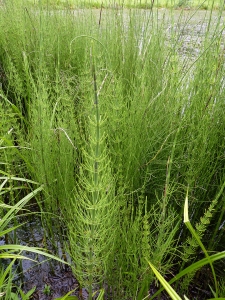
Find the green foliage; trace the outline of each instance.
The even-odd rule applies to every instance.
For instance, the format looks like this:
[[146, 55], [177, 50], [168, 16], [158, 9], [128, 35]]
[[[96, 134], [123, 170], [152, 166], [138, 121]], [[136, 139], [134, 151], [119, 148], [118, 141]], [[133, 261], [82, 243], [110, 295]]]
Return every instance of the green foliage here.
[[21, 299], [24, 300], [29, 300], [33, 293], [35, 292], [36, 288], [37, 287], [34, 287], [25, 294], [23, 292], [21, 289], [19, 289], [20, 297], [15, 293], [11, 293], [10, 299], [15, 300], [19, 300], [21, 296]]
[[69, 292], [65, 295], [63, 297], [55, 298], [55, 300], [77, 300], [79, 299], [75, 296], [70, 296], [71, 293], [75, 291], [76, 290], [73, 290]]
[[[193, 271], [195, 268], [199, 268], [205, 264], [209, 263], [208, 258], [205, 259], [204, 259], [195, 264], [191, 265], [190, 268], [185, 269], [184, 272], [180, 273], [173, 279], [168, 282], [164, 279], [154, 266], [149, 262], [149, 264], [156, 276], [159, 280], [163, 286], [160, 290], [153, 295], [150, 299], [154, 299], [157, 295], [165, 289], [168, 292], [172, 299], [176, 300], [181, 299], [174, 289], [171, 286], [172, 283], [176, 281], [183, 276], [188, 273]], [[220, 254], [219, 256], [213, 255], [209, 257], [212, 261], [214, 261], [218, 259], [223, 259], [225, 255], [224, 253], [218, 253]], [[215, 298], [208, 299], [210, 300], [225, 299], [223, 298], [213, 297]], [[184, 299], [187, 300], [189, 299], [184, 295]]]
[[[0, 121], [1, 119], [0, 126], [0, 157], [1, 171], [10, 174], [18, 174], [19, 170], [18, 165], [20, 161], [21, 156], [18, 150], [18, 147], [15, 147], [15, 145], [22, 145], [22, 137], [18, 123], [19, 117], [17, 113], [13, 111], [12, 107], [8, 103], [4, 103], [4, 100], [1, 100], [0, 105]], [[0, 88], [0, 95], [2, 92]], [[1, 99], [1, 94], [0, 97]]]
[[101, 114], [99, 99], [97, 92], [96, 74], [94, 67], [94, 62], [92, 62], [94, 86], [93, 99], [86, 107], [90, 107], [90, 115], [87, 115], [86, 126], [87, 139], [83, 149], [83, 162], [80, 168], [74, 191], [74, 197], [70, 200], [69, 211], [66, 207], [66, 214], [70, 220], [67, 225], [68, 227], [68, 235], [70, 243], [70, 250], [74, 263], [74, 272], [82, 285], [88, 287], [89, 291], [89, 299], [92, 299], [92, 292], [95, 285], [103, 282], [103, 279], [108, 268], [108, 264], [109, 258], [114, 259], [111, 254], [114, 253], [115, 236], [117, 235], [119, 230], [118, 225], [119, 211], [121, 204], [115, 190], [115, 179], [112, 174], [110, 158], [107, 154], [106, 141], [106, 135], [104, 131], [104, 127], [105, 119], [103, 114]]
[[149, 262], [149, 264], [151, 268], [165, 289], [173, 300], [182, 300], [179, 296], [167, 282], [161, 275], [153, 265]]
[[[24, 294], [22, 290], [18, 288], [18, 293], [20, 293], [20, 297], [12, 291], [13, 285], [12, 281], [14, 276], [12, 269], [14, 264], [17, 259], [30, 259], [20, 253], [24, 251], [28, 251], [44, 255], [49, 258], [57, 260], [64, 263], [62, 260], [48, 253], [43, 251], [39, 248], [18, 245], [4, 244], [0, 246], [0, 257], [1, 261], [7, 259], [12, 259], [5, 269], [4, 266], [1, 262], [0, 275], [0, 292], [4, 299], [9, 300], [13, 299], [17, 300], [19, 299], [28, 300], [35, 290], [35, 288], [31, 289], [27, 294]], [[44, 188], [41, 186], [34, 190], [18, 202], [13, 206], [7, 205], [1, 202], [0, 207], [1, 211], [8, 209], [8, 211], [0, 220], [0, 237], [2, 238], [9, 233], [15, 231], [19, 227], [24, 224], [20, 224], [15, 226], [10, 226], [18, 213], [19, 212], [24, 209], [23, 207]], [[6, 177], [1, 176], [0, 179], [4, 181], [2, 183], [0, 186], [0, 195], [5, 194], [9, 190], [4, 188], [8, 180], [19, 181], [23, 181], [29, 183], [35, 183], [33, 182], [22, 178]]]
[[188, 0], [179, 0], [178, 4], [177, 2], [177, 7], [190, 6], [188, 5], [192, 3], [189, 3], [192, 1]]
[[77, 300], [79, 299], [75, 296], [62, 296], [64, 297], [55, 298], [55, 300]]
[[[183, 270], [171, 280], [168, 282], [164, 279], [154, 266], [154, 265], [149, 262], [148, 262], [151, 268], [163, 286], [159, 291], [155, 293], [151, 299], [154, 299], [164, 288], [168, 292], [172, 299], [177, 300], [175, 299], [180, 300], [181, 299], [179, 296], [171, 286], [171, 284], [179, 279], [183, 276], [187, 274], [192, 274], [196, 269], [201, 267], [208, 263], [211, 267], [214, 279], [215, 286], [216, 292], [213, 292], [215, 298], [212, 299], [225, 299], [223, 298], [218, 298], [218, 290], [217, 281], [213, 265], [213, 262], [217, 260], [218, 259], [222, 259], [225, 255], [224, 251], [211, 256], [208, 255], [208, 253], [205, 248], [201, 241], [201, 239], [197, 232], [194, 229], [191, 224], [189, 219], [188, 204], [188, 192], [185, 200], [184, 211], [184, 222], [187, 227], [192, 235], [195, 240], [196, 238], [196, 243], [200, 246], [204, 253], [206, 257], [206, 258], [201, 260], [196, 263], [191, 264], [189, 267]], [[189, 299], [185, 296], [184, 295], [185, 299]]]
[[45, 284], [43, 292], [46, 296], [50, 296], [51, 292], [51, 287], [49, 285]]
[[[186, 242], [184, 245], [182, 259], [185, 263], [185, 264], [188, 262], [192, 262], [196, 255], [197, 255], [197, 251], [199, 247], [199, 243], [197, 239], [193, 236], [192, 237], [188, 237]], [[212, 214], [217, 203], [217, 200], [213, 200], [208, 209], [202, 218], [200, 218], [200, 223], [196, 224], [196, 226], [195, 231], [199, 238], [202, 239], [206, 231], [206, 230], [210, 223], [210, 219], [212, 218]], [[187, 291], [189, 285], [195, 274], [196, 273], [189, 273], [184, 279], [181, 286], [181, 290], [183, 291]], [[184, 263], [181, 268], [182, 269], [183, 269]]]
[[[42, 5], [46, 8], [63, 9], [68, 8], [72, 9], [81, 8], [102, 8], [100, 7], [118, 9], [125, 7], [126, 8], [136, 8], [151, 9], [152, 7], [156, 7], [160, 8], [164, 7], [173, 8], [182, 7], [188, 4], [190, 8], [195, 8], [201, 5], [202, 9], [209, 9], [213, 8], [217, 9], [221, 7], [223, 1], [219, 0], [204, 0], [206, 1], [200, 0], [154, 0], [156, 1], [148, 0], [139, 1], [135, 0], [117, 0], [119, 1], [106, 0], [103, 2], [99, 0], [94, 1], [86, 0], [80, 1], [82, 0], [42, 0]], [[27, 0], [27, 2], [36, 7], [39, 7], [39, 0]]]
[[[192, 15], [184, 20], [182, 11], [177, 24], [169, 13], [160, 15], [160, 11], [124, 10], [119, 6], [112, 10], [93, 10], [61, 11], [49, 10], [48, 3], [39, 1], [34, 8], [26, 2], [9, 1], [0, 11], [0, 60], [6, 78], [2, 86], [0, 110], [1, 162], [5, 167], [2, 178], [2, 200], [8, 205], [7, 191], [12, 191], [12, 182], [16, 177], [26, 187], [34, 182], [42, 183], [42, 196], [37, 199], [48, 239], [54, 243], [57, 235], [72, 257], [74, 273], [82, 286], [89, 288], [89, 300], [103, 285], [112, 299], [129, 299], [135, 297], [139, 300], [145, 297], [154, 278], [148, 260], [164, 275], [185, 261], [192, 263], [199, 245], [194, 238], [187, 239], [187, 233], [178, 218], [183, 212], [183, 196], [188, 185], [192, 220], [196, 227], [196, 232], [206, 247], [217, 251], [220, 245], [214, 242], [222, 225], [224, 213], [224, 202], [221, 190], [224, 183], [224, 83], [224, 56], [221, 47], [222, 33], [220, 12], [214, 24], [211, 12], [205, 31], [198, 54], [192, 58], [181, 51], [183, 32], [192, 26]], [[18, 195], [11, 193], [11, 200], [20, 203]], [[219, 240], [222, 244], [225, 237], [222, 229], [219, 233]], [[180, 254], [180, 245], [184, 245], [184, 255]], [[21, 181], [22, 177], [31, 181]]]

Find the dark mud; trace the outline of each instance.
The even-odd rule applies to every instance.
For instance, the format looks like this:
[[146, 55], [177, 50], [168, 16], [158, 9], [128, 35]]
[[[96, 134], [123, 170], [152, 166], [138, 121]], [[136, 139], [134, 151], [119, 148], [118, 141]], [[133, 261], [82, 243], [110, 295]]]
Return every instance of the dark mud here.
[[[14, 273], [16, 273], [14, 281], [15, 285], [20, 286], [25, 294], [35, 287], [35, 291], [32, 295], [31, 299], [40, 300], [51, 300], [65, 295], [71, 291], [75, 291], [70, 295], [77, 295], [82, 294], [84, 300], [87, 294], [85, 290], [80, 292], [78, 283], [68, 265], [60, 263], [51, 259], [46, 258], [45, 256], [26, 251], [21, 254], [32, 260], [25, 259], [19, 262]], [[39, 247], [44, 249], [48, 249], [48, 252], [59, 257], [64, 260], [68, 260], [69, 256], [62, 255], [62, 248], [58, 242], [57, 245], [58, 253], [53, 252], [53, 246], [47, 240], [40, 222], [37, 218], [35, 221], [29, 222], [15, 232], [18, 244], [33, 247]], [[11, 236], [9, 238], [9, 242], [12, 243], [15, 237]]]

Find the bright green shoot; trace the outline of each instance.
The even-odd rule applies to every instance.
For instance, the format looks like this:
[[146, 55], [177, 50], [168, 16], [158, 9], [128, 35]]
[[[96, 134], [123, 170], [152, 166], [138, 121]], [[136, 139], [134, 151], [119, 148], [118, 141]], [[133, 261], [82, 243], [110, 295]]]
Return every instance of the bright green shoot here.
[[173, 300], [183, 300], [180, 297], [174, 290], [170, 285], [161, 275], [153, 265], [149, 262], [149, 264], [151, 268], [155, 274], [156, 276], [163, 286]]
[[[167, 282], [156, 269], [149, 261], [149, 264], [152, 270], [156, 276], [157, 278], [161, 283], [163, 287], [168, 293], [170, 295], [171, 299], [176, 300], [182, 300], [182, 299], [171, 286], [171, 280], [170, 283]], [[225, 300], [225, 298], [220, 298], [217, 297], [208, 299], [209, 300]], [[163, 289], [160, 289], [160, 291], [156, 293], [155, 294], [154, 296], [149, 299], [151, 299], [155, 298]], [[184, 294], [184, 299], [186, 300], [190, 300], [185, 296]], [[223, 254], [223, 258], [225, 256], [224, 252]], [[201, 264], [202, 261], [198, 262]], [[213, 261], [212, 257], [211, 258]], [[192, 266], [193, 268], [193, 265]]]
[[185, 197], [184, 214], [184, 222], [187, 227], [191, 233], [198, 243], [205, 255], [209, 262], [212, 272], [214, 280], [215, 287], [216, 293], [216, 298], [218, 295], [218, 288], [216, 276], [215, 271], [213, 266], [212, 261], [205, 248], [198, 235], [191, 224], [189, 219], [188, 206], [188, 191], [187, 189], [186, 199]]

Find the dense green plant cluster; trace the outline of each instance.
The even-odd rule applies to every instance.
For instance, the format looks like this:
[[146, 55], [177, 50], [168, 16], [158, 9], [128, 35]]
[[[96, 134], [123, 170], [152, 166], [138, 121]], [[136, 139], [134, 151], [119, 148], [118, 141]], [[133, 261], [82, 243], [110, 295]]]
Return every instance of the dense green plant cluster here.
[[[170, 28], [167, 22], [173, 22], [173, 17], [168, 10], [158, 22], [159, 11], [125, 10], [118, 8], [111, 10], [71, 10], [55, 11], [47, 8], [39, 1], [35, 8], [28, 2], [12, 1], [0, 8], [0, 65], [5, 78], [0, 91], [0, 138], [2, 172], [30, 179], [43, 185], [42, 197], [37, 198], [47, 236], [53, 243], [57, 235], [71, 256], [73, 270], [81, 285], [89, 289], [89, 300], [99, 288], [104, 287], [107, 297], [114, 299], [142, 299], [147, 296], [150, 285], [154, 282], [154, 275], [149, 265], [148, 260], [165, 276], [175, 268], [182, 271], [188, 263], [193, 263], [198, 257], [199, 244], [189, 236], [182, 223], [184, 199], [188, 186], [191, 223], [196, 224], [196, 229], [206, 248], [212, 251], [218, 251], [225, 238], [223, 232], [219, 230], [223, 221], [224, 149], [225, 118], [224, 113], [224, 58], [221, 46], [222, 32], [220, 11], [214, 24], [212, 11], [209, 16], [205, 34], [197, 56], [189, 58], [179, 50], [181, 32]], [[179, 18], [183, 32], [188, 24], [187, 19], [182, 20], [182, 12]], [[189, 281], [183, 281], [183, 291]], [[16, 194], [10, 197], [17, 201]]]
[[[102, 1], [98, 0], [93, 1], [89, 0], [41, 0], [42, 4], [45, 8], [49, 8], [60, 9], [65, 8], [69, 9], [80, 8], [101, 8], [101, 7], [114, 9], [121, 8], [132, 8], [151, 9], [152, 7], [165, 8], [165, 7], [170, 8], [190, 8], [188, 9], [201, 7], [201, 9], [218, 9], [224, 6], [224, 0], [138, 0], [140, 1], [132, 0], [106, 0]], [[28, 0], [31, 5], [38, 6], [39, 4], [39, 0]]]

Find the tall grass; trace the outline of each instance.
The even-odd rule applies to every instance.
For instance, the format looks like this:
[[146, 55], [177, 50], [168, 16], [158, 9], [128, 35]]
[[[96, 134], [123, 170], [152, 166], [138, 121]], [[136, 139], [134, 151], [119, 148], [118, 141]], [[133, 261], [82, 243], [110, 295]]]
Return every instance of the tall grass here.
[[[203, 9], [220, 9], [224, 4], [223, 0], [164, 0], [144, 0], [140, 1], [132, 0], [117, 0], [119, 1], [111, 0], [106, 0], [102, 1], [98, 0], [93, 1], [87, 0], [42, 0], [42, 4], [46, 7], [52, 7], [57, 9], [66, 8], [102, 8], [100, 7], [109, 8], [116, 8], [120, 7], [131, 8], [146, 8], [148, 9], [153, 7], [163, 8], [165, 7], [170, 8], [174, 8], [178, 9], [181, 8], [185, 8], [194, 9], [199, 7], [199, 6]], [[39, 5], [39, 0], [29, 0], [30, 3], [37, 6]]]
[[[175, 268], [182, 271], [186, 263], [194, 262], [199, 250], [196, 244], [192, 253], [188, 253], [190, 242], [187, 232], [182, 223], [183, 201], [188, 185], [191, 222], [201, 234], [202, 242], [209, 250], [218, 251], [223, 240], [223, 193], [219, 193], [224, 182], [224, 100], [224, 57], [221, 45], [223, 28], [220, 23], [222, 14], [219, 10], [215, 23], [212, 11], [205, 18], [202, 27], [204, 31], [198, 55], [190, 57], [181, 51], [183, 32], [191, 26], [195, 13], [186, 16], [182, 11], [177, 19], [171, 11], [160, 12], [156, 10], [143, 11], [117, 8], [113, 10], [69, 10], [55, 11], [40, 3], [35, 8], [28, 2], [11, 1], [0, 9], [0, 61], [4, 75], [1, 93], [1, 112], [10, 112], [10, 118], [2, 119], [1, 135], [6, 146], [18, 144], [15, 157], [6, 148], [4, 158], [8, 165], [12, 166], [15, 174], [24, 174], [34, 180], [44, 184], [43, 197], [38, 199], [47, 236], [54, 243], [57, 234], [73, 259], [73, 270], [81, 285], [89, 288], [89, 299], [93, 298], [92, 293], [103, 286], [107, 291], [107, 297], [114, 299], [127, 299], [131, 297], [140, 300], [147, 296], [149, 287], [153, 282], [154, 276], [147, 261], [151, 261], [164, 276]], [[17, 132], [12, 140], [8, 138], [11, 121]], [[17, 157], [23, 168], [19, 170], [12, 161]], [[186, 281], [183, 285], [183, 289], [191, 283]]]

